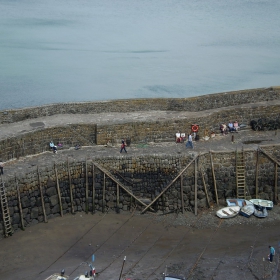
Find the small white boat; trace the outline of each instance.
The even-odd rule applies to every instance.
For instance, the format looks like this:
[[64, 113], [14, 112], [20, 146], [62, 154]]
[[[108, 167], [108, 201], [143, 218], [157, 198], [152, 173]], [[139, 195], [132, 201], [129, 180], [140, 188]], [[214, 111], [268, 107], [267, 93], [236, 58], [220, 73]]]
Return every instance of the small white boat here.
[[238, 206], [243, 207], [243, 206], [252, 204], [253, 203], [248, 200], [237, 198], [233, 198], [235, 199], [226, 199], [227, 205], [230, 206]]
[[241, 207], [240, 211], [240, 215], [244, 216], [248, 218], [253, 215], [255, 211], [255, 207], [253, 203], [249, 201], [246, 201], [246, 205], [242, 207]]
[[251, 199], [250, 202], [252, 202], [254, 205], [259, 206], [265, 207], [268, 210], [272, 210], [273, 206], [273, 202], [268, 200], [258, 199]]
[[234, 217], [238, 215], [240, 211], [240, 206], [228, 206], [230, 207], [225, 207], [217, 211], [216, 214], [219, 218], [230, 218]]

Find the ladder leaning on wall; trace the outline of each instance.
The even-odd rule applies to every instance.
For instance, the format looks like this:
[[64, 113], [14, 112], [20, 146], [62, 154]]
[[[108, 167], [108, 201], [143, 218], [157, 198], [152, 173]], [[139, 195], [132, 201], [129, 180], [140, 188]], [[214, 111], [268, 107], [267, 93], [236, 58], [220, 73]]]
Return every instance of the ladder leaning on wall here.
[[236, 190], [237, 198], [244, 199], [249, 199], [251, 198], [249, 192], [247, 195], [247, 190], [245, 176], [245, 157], [243, 148], [242, 147], [242, 151], [238, 152], [236, 149], [236, 185], [237, 189]]
[[11, 224], [9, 210], [6, 194], [5, 190], [5, 186], [3, 180], [1, 180], [0, 188], [0, 192], [1, 206], [3, 218], [4, 228], [4, 236], [7, 237], [12, 235], [13, 233], [12, 227]]

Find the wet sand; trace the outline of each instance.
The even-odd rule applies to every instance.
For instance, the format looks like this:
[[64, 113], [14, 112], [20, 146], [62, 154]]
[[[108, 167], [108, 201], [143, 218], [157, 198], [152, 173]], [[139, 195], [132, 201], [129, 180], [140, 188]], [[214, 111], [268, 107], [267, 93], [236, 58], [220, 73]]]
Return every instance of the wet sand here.
[[71, 279], [86, 271], [85, 265], [79, 266], [82, 262], [90, 262], [92, 254], [96, 255], [94, 263], [100, 280], [119, 279], [124, 256], [126, 257], [121, 280], [127, 278], [137, 280], [148, 279], [152, 280], [161, 279], [166, 266], [169, 273], [185, 276], [188, 279], [277, 279], [278, 253], [272, 265], [265, 259], [269, 252], [268, 245], [273, 245], [278, 252], [280, 221], [279, 217], [280, 211], [279, 207], [274, 207], [268, 220], [261, 220], [254, 217], [247, 218], [241, 217], [225, 220], [221, 220], [215, 216], [215, 209], [201, 212], [196, 217], [192, 213], [163, 215], [149, 213], [141, 215], [136, 211], [132, 213], [126, 212], [119, 214], [113, 212], [89, 214], [81, 213], [54, 218], [47, 223], [43, 223], [28, 227], [23, 231], [18, 231], [11, 237], [0, 240], [1, 249], [0, 256], [1, 264], [0, 279], [43, 279], [55, 272], [59, 272], [64, 268]]

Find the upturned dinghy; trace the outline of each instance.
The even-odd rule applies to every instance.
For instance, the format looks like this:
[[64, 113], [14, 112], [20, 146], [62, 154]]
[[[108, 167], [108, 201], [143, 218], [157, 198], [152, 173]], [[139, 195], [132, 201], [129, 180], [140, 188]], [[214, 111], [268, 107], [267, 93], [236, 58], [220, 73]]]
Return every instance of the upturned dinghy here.
[[225, 207], [217, 211], [216, 214], [219, 218], [230, 218], [234, 217], [238, 215], [240, 211], [240, 206], [228, 206], [230, 207]]

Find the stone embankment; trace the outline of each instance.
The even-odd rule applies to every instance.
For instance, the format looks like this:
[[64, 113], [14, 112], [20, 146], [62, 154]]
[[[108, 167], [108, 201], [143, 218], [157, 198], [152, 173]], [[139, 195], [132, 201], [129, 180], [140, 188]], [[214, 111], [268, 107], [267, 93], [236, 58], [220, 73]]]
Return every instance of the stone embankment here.
[[[218, 132], [219, 123], [233, 119], [237, 119], [248, 126], [251, 119], [264, 117], [274, 119], [279, 117], [279, 88], [271, 88], [213, 95], [203, 97], [177, 100], [163, 99], [157, 102], [150, 102], [146, 100], [134, 100], [72, 105], [73, 115], [69, 116], [70, 104], [44, 107], [39, 110], [26, 109], [2, 112], [0, 135], [1, 157], [6, 161], [5, 174], [2, 178], [6, 190], [12, 226], [16, 229], [47, 220], [55, 216], [82, 211], [88, 212], [127, 211], [136, 208], [141, 212], [152, 202], [151, 208], [145, 209], [163, 213], [188, 211], [199, 212], [211, 206], [224, 204], [226, 198], [236, 197], [236, 159], [243, 149], [246, 181], [246, 195], [273, 200], [277, 203], [280, 192], [278, 164], [280, 156], [279, 137], [277, 131], [269, 132], [254, 132], [249, 129], [224, 136], [217, 135], [206, 142], [202, 136], [210, 136], [210, 132]], [[199, 124], [201, 139], [194, 144], [195, 150], [186, 150], [184, 144], [174, 144], [174, 135], [177, 130], [188, 132], [193, 123]], [[127, 155], [119, 155], [119, 140], [124, 137], [132, 141]], [[50, 140], [63, 143], [63, 149], [56, 154], [50, 152], [48, 146]], [[112, 112], [100, 113], [97, 109], [107, 104]], [[151, 110], [158, 109], [167, 111], [142, 111], [148, 102]], [[77, 151], [72, 148], [77, 142], [83, 145], [82, 149]], [[83, 106], [88, 106], [86, 112], [92, 114], [78, 114]], [[4, 231], [2, 215], [0, 221], [0, 231]], [[55, 108], [59, 108], [60, 115], [55, 115]], [[258, 144], [266, 144], [260, 151]], [[229, 103], [236, 106], [222, 107]], [[128, 112], [127, 103], [132, 109]], [[119, 110], [111, 108], [114, 104]], [[248, 99], [255, 103], [246, 103]], [[124, 104], [122, 113], [120, 104]]]

